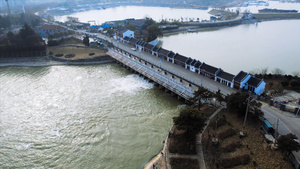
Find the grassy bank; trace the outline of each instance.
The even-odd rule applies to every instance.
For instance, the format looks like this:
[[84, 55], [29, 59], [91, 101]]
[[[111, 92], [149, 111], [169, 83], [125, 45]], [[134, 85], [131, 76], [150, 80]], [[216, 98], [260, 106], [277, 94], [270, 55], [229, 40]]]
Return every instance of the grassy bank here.
[[203, 145], [206, 164], [207, 168], [215, 169], [216, 168], [278, 168], [291, 169], [293, 168], [290, 162], [285, 160], [283, 154], [279, 151], [275, 151], [270, 149], [270, 145], [266, 141], [264, 137], [265, 132], [260, 128], [261, 124], [262, 123], [248, 119], [246, 130], [247, 135], [244, 139], [239, 137], [239, 133], [242, 129], [243, 125], [243, 117], [239, 117], [235, 114], [234, 114], [225, 110], [221, 112], [220, 111], [219, 116], [218, 127], [216, 132], [216, 136], [219, 141], [219, 145], [214, 145], [212, 142], [212, 138], [214, 137], [216, 121], [217, 116], [212, 120], [210, 124], [206, 130], [203, 134]]

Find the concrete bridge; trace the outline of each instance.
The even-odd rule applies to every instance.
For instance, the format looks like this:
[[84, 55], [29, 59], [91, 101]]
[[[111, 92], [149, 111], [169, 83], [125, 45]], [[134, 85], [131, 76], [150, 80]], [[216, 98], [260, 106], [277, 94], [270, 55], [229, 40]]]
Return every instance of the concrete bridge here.
[[222, 95], [227, 95], [236, 92], [236, 90], [223, 85], [210, 79], [171, 63], [148, 54], [144, 52], [140, 52], [131, 50], [130, 46], [122, 43], [113, 43], [113, 48], [109, 49], [108, 54], [112, 57], [117, 60], [117, 63], [130, 70], [141, 75], [153, 82], [161, 88], [164, 88], [166, 92], [170, 92], [172, 96], [177, 95], [179, 99], [183, 99], [188, 100], [194, 96], [194, 92], [201, 86], [205, 88], [214, 93], [220, 88]]
[[108, 51], [108, 54], [112, 57], [118, 61], [116, 62], [120, 64], [124, 67], [142, 76], [146, 79], [149, 79], [149, 81], [154, 82], [160, 89], [164, 89], [166, 93], [167, 92], [170, 92], [172, 96], [177, 96], [178, 100], [183, 99], [188, 100], [194, 96], [193, 92], [197, 89], [195, 85], [192, 84], [187, 82], [186, 80], [182, 79], [175, 75], [169, 73], [156, 65], [150, 63], [145, 60], [140, 59], [140, 58], [129, 53], [119, 48], [115, 47], [114, 47]]

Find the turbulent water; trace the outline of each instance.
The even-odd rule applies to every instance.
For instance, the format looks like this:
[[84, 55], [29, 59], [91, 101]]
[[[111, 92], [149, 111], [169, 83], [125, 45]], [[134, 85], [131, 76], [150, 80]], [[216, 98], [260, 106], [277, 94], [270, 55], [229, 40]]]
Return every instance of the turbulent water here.
[[152, 85], [138, 76], [114, 64], [86, 66], [65, 66], [41, 68], [0, 68], [0, 168], [105, 168], [109, 169], [118, 168], [142, 168], [163, 146], [162, 142], [172, 124], [172, 117], [177, 115], [182, 103]]

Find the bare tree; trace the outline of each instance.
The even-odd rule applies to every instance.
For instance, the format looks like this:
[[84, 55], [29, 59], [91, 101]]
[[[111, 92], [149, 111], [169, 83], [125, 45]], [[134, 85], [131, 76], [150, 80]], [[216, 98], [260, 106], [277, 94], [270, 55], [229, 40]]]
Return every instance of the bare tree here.
[[275, 75], [283, 75], [284, 74], [283, 70], [279, 69], [280, 68], [276, 68], [272, 70], [272, 73]]
[[264, 75], [266, 75], [268, 71], [268, 67], [264, 68], [261, 69], [261, 74]]
[[294, 71], [293, 73], [292, 71], [292, 75], [296, 77], [300, 77], [300, 72], [298, 72]]

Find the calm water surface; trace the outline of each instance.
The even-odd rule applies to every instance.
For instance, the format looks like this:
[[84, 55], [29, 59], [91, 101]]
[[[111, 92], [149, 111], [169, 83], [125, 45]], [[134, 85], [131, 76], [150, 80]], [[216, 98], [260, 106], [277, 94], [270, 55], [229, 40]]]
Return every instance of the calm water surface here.
[[182, 103], [141, 78], [114, 64], [93, 66], [67, 66], [43, 68], [0, 68], [0, 168], [103, 168], [107, 169], [120, 168], [126, 168], [130, 169], [141, 168], [162, 148], [162, 142], [172, 124], [172, 117], [177, 116]]
[[256, 72], [263, 68], [268, 68], [271, 73], [275, 68], [279, 68], [288, 74], [295, 72], [300, 72], [300, 50], [299, 46], [300, 42], [300, 20], [283, 20], [281, 21], [269, 21], [256, 24], [247, 24], [231, 27], [216, 29], [203, 30], [196, 33], [181, 33], [169, 36], [164, 36], [159, 38], [162, 47], [184, 55], [188, 57], [191, 57], [220, 68], [233, 74], [237, 74], [240, 70]]
[[[194, 33], [182, 33], [165, 36], [159, 38], [161, 46], [167, 49], [186, 56], [194, 58], [220, 68], [232, 74], [236, 74], [241, 70], [253, 72], [258, 72], [263, 68], [268, 68], [270, 73], [276, 68], [282, 69], [284, 73], [289, 74], [293, 72], [300, 72], [300, 56], [299, 58], [300, 50], [299, 46], [300, 42], [300, 20], [283, 20], [281, 21], [273, 21], [263, 22], [256, 24], [248, 24], [231, 27], [215, 29], [208, 29]], [[102, 10], [96, 10], [77, 13], [71, 15], [79, 18], [80, 21], [85, 22], [93, 20], [100, 24], [106, 21], [117, 20], [129, 18], [143, 18], [146, 16], [151, 17], [158, 22], [162, 18], [180, 19], [181, 17], [185, 19], [192, 18], [209, 19], [210, 15], [207, 13], [210, 9], [206, 10], [184, 9], [176, 9], [161, 7], [150, 7], [128, 6], [126, 7], [119, 7]], [[267, 8], [290, 9], [300, 10], [300, 3], [281, 3], [273, 1], [269, 1], [270, 6], [258, 6], [240, 7], [240, 11], [250, 10], [252, 12], [256, 12], [260, 9]], [[67, 16], [58, 16], [56, 20], [64, 21]], [[236, 10], [235, 7], [230, 10]]]
[[[186, 22], [190, 18], [194, 18], [195, 22], [199, 17], [199, 20], [209, 19], [211, 15], [207, 13], [209, 10], [184, 9], [180, 9], [164, 7], [154, 7], [132, 6], [122, 6], [120, 7], [110, 8], [103, 10], [94, 10], [83, 12], [81, 12], [69, 15], [61, 16], [56, 16], [54, 20], [62, 21], [66, 21], [67, 16], [70, 16], [79, 18], [79, 21], [82, 22], [94, 21], [100, 25], [105, 22], [108, 21], [121, 20], [130, 18], [141, 19], [146, 17], [150, 17], [158, 22], [162, 19], [173, 19], [180, 20], [182, 17]], [[93, 24], [95, 23], [90, 23]]]

